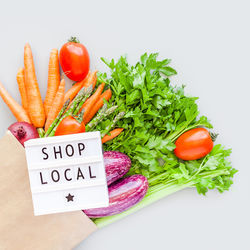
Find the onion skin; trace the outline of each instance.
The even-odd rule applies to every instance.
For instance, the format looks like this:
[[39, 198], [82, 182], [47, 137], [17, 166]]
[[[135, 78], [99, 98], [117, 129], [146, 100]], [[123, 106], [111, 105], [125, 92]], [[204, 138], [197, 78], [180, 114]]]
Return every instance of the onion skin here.
[[39, 138], [39, 135], [35, 127], [32, 125], [26, 122], [16, 122], [9, 126], [8, 130], [15, 136], [20, 143], [24, 146], [24, 142], [30, 139], [31, 139]]
[[126, 155], [117, 151], [107, 151], [103, 153], [105, 167], [107, 182], [108, 186], [109, 185], [122, 177], [128, 172], [131, 166], [131, 162], [130, 158]]
[[116, 182], [110, 185], [108, 189], [109, 193], [109, 205], [108, 207], [88, 209], [82, 211], [89, 217], [92, 218], [98, 218], [118, 214], [122, 212], [127, 210], [136, 204], [141, 201], [146, 194], [148, 189], [148, 183], [147, 178], [141, 175], [134, 175], [127, 177]]

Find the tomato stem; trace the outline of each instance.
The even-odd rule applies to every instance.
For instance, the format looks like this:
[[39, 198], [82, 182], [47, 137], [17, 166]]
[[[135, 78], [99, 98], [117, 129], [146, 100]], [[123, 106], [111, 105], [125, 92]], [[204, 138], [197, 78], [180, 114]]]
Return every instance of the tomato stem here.
[[69, 42], [80, 43], [79, 39], [76, 37], [71, 36], [71, 38], [67, 41]]
[[218, 133], [214, 133], [210, 132], [210, 136], [213, 142], [215, 142], [215, 141], [217, 138], [219, 134]]

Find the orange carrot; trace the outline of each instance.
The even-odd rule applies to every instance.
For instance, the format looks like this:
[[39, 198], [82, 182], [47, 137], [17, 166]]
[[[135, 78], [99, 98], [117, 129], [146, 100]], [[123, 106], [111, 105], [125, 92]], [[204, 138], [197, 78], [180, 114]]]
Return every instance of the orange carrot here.
[[26, 91], [25, 87], [24, 72], [24, 68], [19, 68], [18, 73], [17, 71], [16, 79], [18, 84], [19, 90], [21, 97], [21, 102], [24, 109], [28, 112], [28, 103]]
[[85, 79], [81, 81], [74, 84], [65, 94], [64, 101], [66, 102], [69, 98], [72, 101], [77, 94], [83, 86], [84, 87], [89, 87], [92, 83], [92, 89], [94, 89], [96, 84], [97, 78], [96, 73], [98, 72], [96, 71], [92, 72], [89, 72]]
[[59, 65], [58, 50], [53, 48], [50, 54], [49, 64], [48, 71], [47, 92], [46, 95], [44, 102], [44, 106], [46, 117], [47, 117], [52, 104], [56, 94], [58, 87], [60, 84], [60, 72]]
[[87, 99], [80, 110], [80, 112], [83, 108], [84, 110], [84, 112], [83, 119], [87, 117], [91, 109], [95, 104], [99, 98], [105, 86], [105, 83], [101, 83], [98, 87], [94, 94], [92, 96]]
[[105, 135], [102, 139], [102, 143], [106, 143], [106, 142], [111, 140], [119, 135], [123, 130], [123, 128], [117, 128], [109, 132], [109, 134]]
[[45, 131], [47, 131], [50, 126], [57, 116], [61, 109], [64, 103], [64, 97], [65, 85], [65, 81], [66, 80], [62, 79], [59, 86], [55, 97], [52, 104], [51, 105], [50, 111], [49, 111], [45, 125]]
[[91, 73], [89, 72], [87, 76], [86, 76], [84, 80], [81, 81], [74, 84], [65, 94], [64, 98], [64, 102], [66, 102], [69, 98], [72, 101], [77, 94], [86, 82], [89, 80]]
[[109, 89], [105, 91], [99, 98], [95, 104], [91, 109], [88, 115], [83, 121], [85, 124], [86, 125], [95, 115], [98, 111], [103, 105], [104, 103], [103, 99], [106, 99], [108, 102], [112, 95], [111, 89]]
[[92, 89], [94, 89], [96, 84], [97, 78], [97, 70], [93, 72], [92, 72], [88, 80], [89, 81], [86, 81], [83, 85], [83, 87], [87, 87], [86, 88], [90, 86], [92, 83]]
[[35, 127], [40, 128], [44, 126], [45, 120], [45, 113], [43, 104], [38, 84], [35, 72], [33, 57], [30, 45], [27, 43], [24, 48], [24, 57], [25, 79], [25, 83], [28, 102], [28, 113], [31, 120], [31, 121]]
[[28, 114], [24, 108], [18, 103], [13, 99], [4, 87], [2, 83], [0, 81], [0, 95], [11, 111], [15, 117], [16, 117], [17, 121], [22, 122], [20, 121], [31, 123], [30, 119], [29, 118]]

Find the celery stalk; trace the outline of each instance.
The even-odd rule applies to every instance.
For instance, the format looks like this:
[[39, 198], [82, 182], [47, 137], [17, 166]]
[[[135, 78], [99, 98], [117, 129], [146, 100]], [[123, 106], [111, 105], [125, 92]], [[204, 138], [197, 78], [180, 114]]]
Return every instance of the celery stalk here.
[[[98, 228], [101, 228], [110, 224], [125, 217], [126, 216], [131, 214], [167, 196], [171, 194], [186, 188], [190, 187], [194, 187], [196, 183], [192, 180], [183, 183], [179, 183], [176, 181], [169, 181], [171, 182], [165, 184], [163, 183], [158, 184], [149, 188], [147, 193], [143, 200], [136, 205], [129, 209], [119, 214], [111, 216], [94, 219], [93, 220], [95, 224], [96, 224]], [[222, 175], [227, 175], [230, 173], [226, 170], [218, 170], [216, 171], [208, 171], [204, 172], [201, 174], [203, 178], [211, 177], [212, 178]]]

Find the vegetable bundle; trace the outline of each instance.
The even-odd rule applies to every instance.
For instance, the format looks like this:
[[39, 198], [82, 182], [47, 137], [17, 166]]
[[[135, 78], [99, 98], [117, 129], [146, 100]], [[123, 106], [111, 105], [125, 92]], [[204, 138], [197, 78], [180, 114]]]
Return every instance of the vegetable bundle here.
[[[172, 193], [188, 187], [196, 187], [199, 194], [205, 194], [210, 189], [216, 189], [220, 192], [227, 191], [232, 184], [232, 179], [236, 171], [228, 160], [231, 150], [224, 148], [221, 144], [214, 145], [215, 136], [207, 130], [213, 128], [206, 116], [200, 116], [195, 97], [186, 96], [184, 92], [184, 86], [179, 87], [170, 84], [170, 77], [178, 73], [169, 66], [170, 59], [158, 60], [158, 54], [143, 54], [139, 62], [134, 65], [128, 63], [126, 57], [122, 56], [118, 61], [102, 59], [112, 72], [109, 76], [105, 73], [89, 72], [89, 58], [85, 47], [79, 44], [73, 39], [70, 43], [70, 47], [64, 46], [59, 58], [57, 49], [53, 49], [50, 55], [48, 75], [48, 86], [44, 104], [42, 101], [35, 73], [33, 58], [30, 46], [26, 43], [24, 53], [24, 68], [20, 68], [17, 74], [17, 80], [21, 96], [22, 105], [18, 104], [7, 92], [0, 82], [0, 94], [19, 122], [9, 128], [22, 144], [27, 139], [38, 137], [35, 127], [41, 137], [64, 135], [99, 130], [101, 134], [105, 152], [107, 181], [109, 186], [110, 206], [106, 208], [88, 209], [83, 211], [100, 227], [104, 226], [146, 206]], [[67, 56], [72, 45], [79, 47], [84, 51], [79, 68], [85, 62], [85, 66], [80, 74], [74, 71], [78, 61], [70, 62]], [[65, 80], [60, 78], [60, 62], [63, 69], [67, 68], [65, 75], [79, 80], [65, 93]]]

